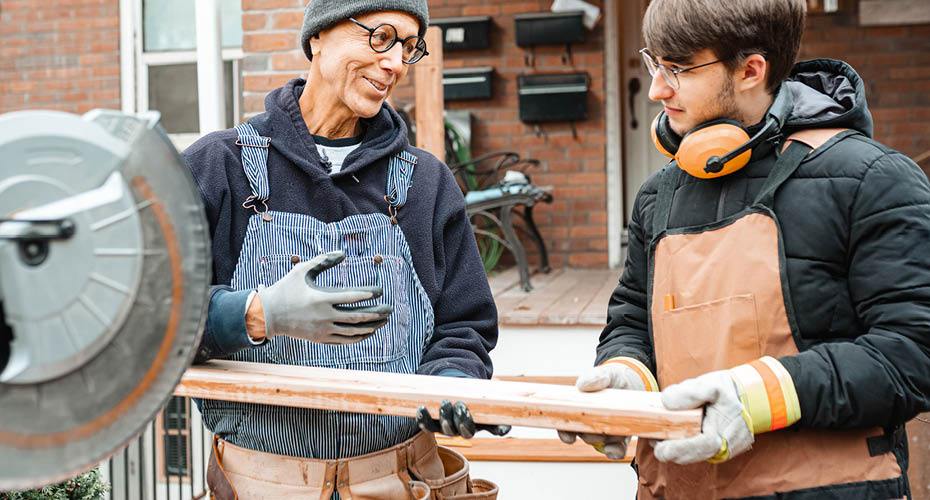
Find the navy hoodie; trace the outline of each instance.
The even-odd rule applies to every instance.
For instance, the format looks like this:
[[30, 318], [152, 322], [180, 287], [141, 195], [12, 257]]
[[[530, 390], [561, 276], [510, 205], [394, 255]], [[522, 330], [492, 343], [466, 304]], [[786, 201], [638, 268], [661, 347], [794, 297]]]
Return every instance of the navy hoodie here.
[[[386, 213], [385, 191], [387, 167], [390, 158], [404, 149], [418, 158], [406, 204], [397, 218], [411, 250], [414, 268], [433, 306], [436, 326], [417, 373], [432, 375], [465, 375], [477, 378], [490, 378], [493, 367], [488, 352], [495, 346], [498, 334], [496, 309], [465, 209], [463, 196], [449, 169], [431, 154], [408, 144], [406, 127], [397, 113], [386, 104], [374, 118], [361, 120], [364, 129], [361, 146], [347, 157], [342, 170], [332, 176], [326, 173], [310, 133], [301, 115], [298, 100], [307, 82], [298, 78], [271, 92], [265, 99], [265, 112], [249, 120], [261, 135], [272, 138], [268, 156], [269, 210], [306, 214], [329, 224], [355, 214]], [[211, 230], [213, 258], [213, 287], [208, 320], [196, 361], [226, 357], [252, 345], [245, 332], [244, 313], [248, 291], [233, 292], [228, 286], [237, 264], [250, 216], [255, 212], [240, 205], [252, 192], [242, 166], [236, 130], [228, 129], [206, 135], [187, 149], [183, 154], [200, 189]]]

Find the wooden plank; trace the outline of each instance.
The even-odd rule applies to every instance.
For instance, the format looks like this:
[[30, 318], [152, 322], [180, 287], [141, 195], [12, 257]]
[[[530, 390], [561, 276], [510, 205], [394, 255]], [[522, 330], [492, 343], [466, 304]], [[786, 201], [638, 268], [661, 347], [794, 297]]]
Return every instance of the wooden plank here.
[[603, 271], [599, 270], [574, 270], [578, 275], [578, 282], [572, 287], [565, 290], [559, 299], [554, 302], [551, 306], [542, 312], [540, 321], [545, 324], [562, 325], [571, 325], [580, 324], [580, 316], [583, 311], [601, 289], [603, 285], [602, 281]]
[[492, 293], [495, 297], [509, 290], [514, 287], [519, 285], [519, 271], [515, 266], [502, 271], [493, 273], [488, 279]]
[[879, 26], [923, 24], [930, 22], [930, 3], [926, 0], [859, 0], [859, 25], [864, 26]]
[[611, 270], [605, 273], [601, 287], [592, 299], [592, 300], [583, 310], [579, 316], [579, 323], [602, 326], [606, 324], [608, 303], [613, 292], [617, 287], [621, 270]]
[[442, 161], [445, 157], [444, 124], [444, 95], [442, 81], [443, 55], [442, 38], [442, 30], [438, 27], [429, 27], [425, 36], [429, 54], [424, 58], [414, 65], [415, 104], [417, 135], [417, 146], [431, 153]]
[[636, 435], [660, 439], [686, 437], [700, 432], [701, 410], [673, 411], [665, 409], [658, 393], [609, 389], [594, 393], [582, 393], [569, 386], [373, 372], [224, 361], [214, 361], [207, 364], [193, 367], [186, 372], [175, 391], [175, 395], [251, 403], [414, 417], [418, 407], [425, 404], [435, 416], [441, 400], [460, 400], [467, 404], [476, 422], [621, 435]]
[[496, 296], [495, 300], [498, 310], [499, 324], [511, 324], [510, 315], [519, 308], [523, 308], [522, 304], [547, 287], [549, 283], [555, 280], [566, 271], [563, 269], [557, 269], [545, 274], [536, 274], [533, 278], [532, 282], [534, 289], [530, 292], [523, 291], [521, 287], [517, 286], [510, 289]]
[[543, 462], [621, 463], [629, 463], [634, 454], [635, 446], [631, 443], [627, 455], [621, 460], [611, 460], [580, 440], [571, 445], [564, 444], [559, 439], [474, 437], [470, 440], [452, 439], [437, 434], [438, 444], [452, 448], [464, 455], [469, 461], [498, 461]]
[[571, 270], [565, 270], [560, 274], [550, 281], [540, 282], [539, 286], [530, 293], [525, 295], [522, 301], [512, 308], [505, 317], [502, 316], [501, 322], [509, 324], [532, 325], [546, 324], [541, 319], [541, 314], [553, 305], [567, 288], [572, 287], [580, 280], [579, 275]]
[[503, 375], [493, 377], [494, 380], [535, 383], [545, 384], [564, 385], [574, 386], [577, 377], [573, 376], [545, 376], [541, 375], [537, 376], [533, 375]]

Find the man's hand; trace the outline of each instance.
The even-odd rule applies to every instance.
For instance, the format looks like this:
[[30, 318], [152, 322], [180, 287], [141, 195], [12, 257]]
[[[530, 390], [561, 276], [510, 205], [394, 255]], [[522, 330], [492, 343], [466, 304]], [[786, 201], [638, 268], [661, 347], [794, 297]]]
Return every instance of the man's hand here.
[[[296, 264], [286, 276], [270, 286], [260, 288], [249, 307], [246, 320], [248, 332], [253, 339], [258, 340], [264, 335], [270, 337], [282, 335], [328, 344], [349, 344], [363, 340], [385, 325], [392, 310], [391, 305], [381, 305], [351, 308], [342, 305], [380, 297], [382, 293], [381, 287], [323, 288], [316, 285], [315, 280], [322, 272], [339, 264], [346, 257], [342, 251], [319, 255], [308, 261]], [[262, 320], [256, 318], [256, 312], [261, 312]]]
[[466, 439], [470, 439], [479, 431], [483, 430], [497, 436], [505, 436], [511, 429], [511, 425], [492, 425], [475, 423], [466, 404], [459, 400], [454, 405], [449, 401], [443, 400], [439, 409], [439, 420], [433, 419], [425, 406], [419, 406], [417, 413], [416, 421], [421, 430], [434, 433], [439, 432], [447, 436], [460, 436]]
[[[582, 392], [594, 392], [606, 389], [648, 390], [657, 391], [658, 386], [653, 376], [643, 364], [631, 358], [622, 357], [609, 360], [601, 365], [591, 368], [576, 379], [576, 387]], [[612, 459], [621, 459], [625, 456], [630, 439], [630, 436], [614, 436], [597, 434], [579, 433], [559, 430], [558, 434], [563, 443], [570, 444], [574, 443], [578, 437], [601, 453]]]
[[666, 408], [672, 410], [683, 410], [705, 407], [701, 434], [691, 437], [658, 442], [654, 447], [654, 454], [659, 461], [689, 464], [707, 461], [714, 463], [723, 462], [750, 449], [754, 441], [754, 435], [787, 427], [800, 419], [800, 408], [794, 386], [789, 374], [778, 361], [770, 357], [765, 357], [751, 363], [728, 370], [711, 372], [668, 387], [662, 393], [662, 401]]

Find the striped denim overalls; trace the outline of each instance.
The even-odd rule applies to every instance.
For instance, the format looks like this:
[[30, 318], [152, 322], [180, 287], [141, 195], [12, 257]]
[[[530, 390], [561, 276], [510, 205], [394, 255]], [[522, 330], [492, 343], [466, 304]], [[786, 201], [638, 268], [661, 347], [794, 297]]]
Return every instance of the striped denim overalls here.
[[[383, 296], [356, 305], [392, 304], [394, 310], [387, 324], [370, 337], [356, 344], [329, 345], [283, 336], [271, 338], [264, 345], [239, 352], [230, 359], [242, 361], [402, 373], [415, 373], [434, 327], [434, 315], [432, 306], [415, 272], [409, 246], [393, 215], [404, 204], [416, 161], [416, 156], [403, 152], [390, 159], [386, 195], [388, 215], [377, 213], [350, 216], [338, 222], [326, 223], [304, 214], [268, 211], [269, 184], [267, 174], [267, 158], [270, 139], [262, 137], [249, 123], [237, 125], [244, 169], [251, 185], [252, 194], [242, 206], [254, 208], [231, 284], [236, 291], [270, 285], [283, 277], [295, 263], [329, 251], [344, 250], [346, 261], [317, 277], [317, 284], [328, 287], [382, 286]], [[204, 400], [202, 409], [205, 424], [217, 435], [235, 445], [266, 452], [301, 457], [324, 459], [346, 458], [384, 449], [411, 438], [418, 430], [415, 420], [408, 418]]]

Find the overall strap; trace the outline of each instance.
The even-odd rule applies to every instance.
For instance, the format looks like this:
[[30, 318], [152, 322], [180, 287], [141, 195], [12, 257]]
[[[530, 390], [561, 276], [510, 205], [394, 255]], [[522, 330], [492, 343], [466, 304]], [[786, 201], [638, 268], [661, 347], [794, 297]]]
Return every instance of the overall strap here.
[[[267, 213], [267, 201], [269, 197], [269, 185], [267, 167], [268, 150], [271, 142], [271, 138], [261, 136], [250, 123], [246, 122], [235, 126], [238, 136], [236, 144], [242, 147], [241, 156], [244, 171], [250, 184], [252, 194], [243, 204], [243, 208], [252, 208], [257, 213]], [[264, 210], [259, 210], [258, 203], [262, 206]]]
[[665, 172], [661, 174], [653, 218], [653, 228], [652, 239], [667, 231], [669, 220], [673, 198], [682, 174], [683, 170], [671, 161]]
[[775, 165], [755, 199], [754, 205], [761, 205], [773, 209], [774, 197], [778, 189], [796, 172], [800, 165], [812, 150], [816, 149], [834, 137], [844, 132], [855, 133], [847, 129], [810, 129], [797, 132], [788, 137], [782, 152]]
[[402, 151], [395, 156], [391, 158], [389, 163], [385, 194], [384, 198], [388, 205], [388, 212], [391, 218], [392, 223], [397, 224], [396, 216], [399, 208], [405, 205], [413, 174], [417, 161], [417, 157], [405, 151]]

